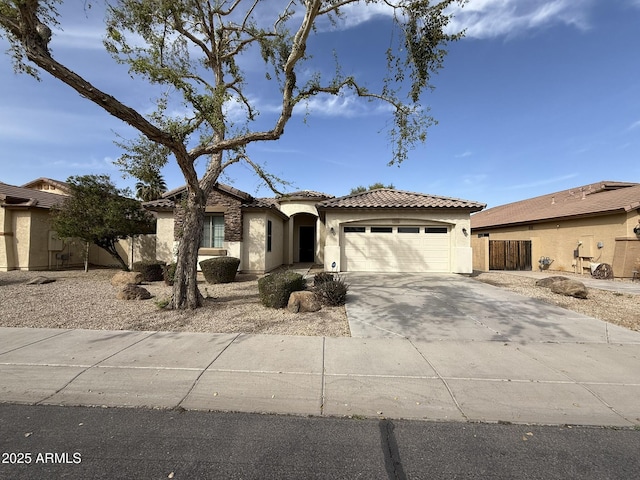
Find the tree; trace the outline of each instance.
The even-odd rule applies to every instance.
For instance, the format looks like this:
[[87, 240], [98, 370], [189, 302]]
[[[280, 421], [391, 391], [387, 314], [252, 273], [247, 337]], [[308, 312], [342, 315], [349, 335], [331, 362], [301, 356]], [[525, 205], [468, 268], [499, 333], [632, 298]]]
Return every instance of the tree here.
[[70, 189], [70, 196], [65, 199], [61, 206], [52, 208], [52, 228], [60, 238], [79, 238], [88, 243], [92, 243], [108, 252], [119, 264], [123, 270], [130, 270], [118, 252], [116, 246], [119, 240], [128, 238], [140, 234], [154, 233], [154, 220], [151, 214], [143, 209], [138, 201], [124, 196], [129, 192], [117, 188], [106, 175], [71, 176], [67, 181]]
[[386, 186], [380, 182], [376, 182], [368, 187], [360, 186], [351, 189], [350, 194], [351, 195], [364, 192], [373, 190], [386, 188], [389, 189], [393, 189], [396, 187], [392, 184], [386, 185]]
[[167, 190], [166, 182], [158, 170], [153, 170], [147, 175], [136, 183], [136, 197], [144, 202], [155, 200], [161, 198], [162, 194]]
[[[306, 0], [299, 1], [222, 0], [206, 2], [190, 0], [119, 0], [107, 4], [105, 46], [116, 61], [129, 66], [129, 73], [163, 88], [155, 112], [147, 117], [95, 86], [56, 60], [48, 47], [60, 19], [55, 7], [62, 0], [0, 0], [0, 26], [10, 44], [16, 70], [37, 76], [38, 68], [52, 75], [114, 116], [134, 127], [140, 134], [139, 139], [122, 142], [128, 150], [118, 161], [124, 171], [138, 178], [141, 169], [162, 168], [172, 155], [185, 178], [184, 222], [178, 248], [176, 275], [170, 308], [195, 308], [203, 302], [196, 282], [198, 250], [203, 229], [205, 201], [224, 169], [235, 163], [245, 162], [277, 193], [277, 179], [247, 155], [247, 146], [255, 142], [274, 141], [280, 138], [295, 106], [319, 95], [341, 95], [348, 90], [362, 99], [387, 104], [392, 111], [393, 123], [388, 131], [393, 152], [389, 164], [398, 164], [405, 160], [412, 145], [425, 140], [427, 128], [436, 122], [420, 104], [421, 93], [431, 88], [430, 75], [442, 67], [448, 42], [459, 39], [463, 33], [448, 34], [445, 30], [451, 18], [451, 7], [464, 4], [466, 0], [442, 0], [433, 4], [428, 0]], [[335, 72], [329, 79], [313, 61], [309, 40], [318, 30], [319, 22], [338, 22], [350, 14], [347, 7], [387, 7], [392, 15], [389, 25], [390, 46], [386, 53], [387, 73], [378, 90], [370, 91], [354, 76], [344, 74], [337, 58]], [[280, 108], [273, 121], [258, 122], [258, 109], [239, 60], [257, 52], [264, 61], [265, 83], [253, 88], [271, 88], [278, 92]], [[232, 116], [226, 114], [230, 104], [241, 108], [246, 120], [235, 124]], [[201, 157], [208, 158], [205, 172], [199, 177], [194, 163]]]

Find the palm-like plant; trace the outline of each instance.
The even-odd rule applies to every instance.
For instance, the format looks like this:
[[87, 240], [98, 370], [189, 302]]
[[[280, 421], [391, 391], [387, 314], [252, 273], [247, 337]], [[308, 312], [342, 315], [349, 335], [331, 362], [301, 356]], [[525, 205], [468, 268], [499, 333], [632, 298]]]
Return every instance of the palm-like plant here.
[[162, 176], [159, 172], [155, 172], [144, 179], [140, 179], [136, 184], [136, 197], [143, 201], [152, 201], [161, 198], [162, 195], [167, 189], [166, 183]]

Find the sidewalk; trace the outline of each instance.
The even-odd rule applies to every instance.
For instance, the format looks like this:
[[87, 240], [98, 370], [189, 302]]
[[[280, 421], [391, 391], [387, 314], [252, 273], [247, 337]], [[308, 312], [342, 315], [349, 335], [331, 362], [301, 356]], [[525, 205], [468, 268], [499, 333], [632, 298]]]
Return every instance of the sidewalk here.
[[399, 338], [335, 338], [224, 334], [0, 328], [0, 402], [118, 407], [174, 408], [329, 416], [365, 416], [452, 421], [598, 425], [631, 427], [640, 425], [640, 333], [631, 332], [613, 343], [530, 343], [502, 341], [421, 341]]

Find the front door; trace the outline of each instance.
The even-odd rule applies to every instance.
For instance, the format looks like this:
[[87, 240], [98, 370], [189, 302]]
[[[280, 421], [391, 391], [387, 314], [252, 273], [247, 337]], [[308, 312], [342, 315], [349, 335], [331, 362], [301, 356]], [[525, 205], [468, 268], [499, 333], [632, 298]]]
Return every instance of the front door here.
[[314, 262], [315, 258], [315, 226], [300, 226], [299, 233], [299, 261], [304, 263], [309, 262]]

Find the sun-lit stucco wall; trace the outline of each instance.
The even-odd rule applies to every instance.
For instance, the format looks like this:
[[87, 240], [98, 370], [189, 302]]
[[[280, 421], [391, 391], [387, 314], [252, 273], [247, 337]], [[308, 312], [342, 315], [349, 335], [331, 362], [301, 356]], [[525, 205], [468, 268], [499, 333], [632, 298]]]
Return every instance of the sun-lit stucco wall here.
[[[364, 209], [335, 210], [326, 212], [325, 228], [324, 265], [326, 270], [340, 271], [341, 249], [340, 240], [341, 225], [354, 222], [383, 225], [416, 225], [445, 224], [450, 226], [451, 273], [472, 273], [472, 254], [469, 235], [470, 229], [469, 213], [465, 211], [447, 210], [442, 211], [436, 210], [417, 211], [413, 210], [387, 210], [383, 211]], [[463, 234], [463, 229], [467, 230], [467, 235]]]
[[[267, 212], [245, 212], [243, 216], [244, 228], [241, 270], [250, 273], [262, 273], [267, 272], [282, 265], [283, 261], [283, 234], [284, 230], [282, 218]], [[271, 246], [271, 251], [267, 251], [267, 225], [270, 220], [272, 227]]]
[[[613, 266], [617, 240], [628, 239], [632, 242], [639, 241], [633, 230], [640, 217], [637, 211], [606, 215], [544, 222], [521, 226], [516, 226], [492, 229], [474, 229], [473, 236], [489, 234], [489, 240], [532, 240], [532, 267], [537, 270], [540, 257], [549, 257], [552, 261], [549, 270], [588, 274], [592, 263], [607, 263]], [[614, 271], [615, 276], [628, 276], [626, 272], [618, 272]]]

